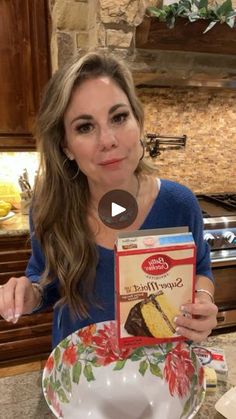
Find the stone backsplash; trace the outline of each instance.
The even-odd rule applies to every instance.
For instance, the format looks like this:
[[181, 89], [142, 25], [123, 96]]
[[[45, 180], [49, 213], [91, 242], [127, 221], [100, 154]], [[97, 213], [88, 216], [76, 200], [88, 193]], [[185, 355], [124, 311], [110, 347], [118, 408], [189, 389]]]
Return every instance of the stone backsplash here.
[[217, 90], [198, 88], [156, 88], [154, 89], [139, 89], [138, 93], [145, 109], [145, 132], [152, 132], [167, 136], [172, 135], [176, 136], [187, 135], [187, 143], [185, 149], [164, 151], [155, 159], [150, 159], [158, 168], [159, 176], [181, 182], [188, 186], [195, 192], [236, 192], [236, 92], [228, 90]]

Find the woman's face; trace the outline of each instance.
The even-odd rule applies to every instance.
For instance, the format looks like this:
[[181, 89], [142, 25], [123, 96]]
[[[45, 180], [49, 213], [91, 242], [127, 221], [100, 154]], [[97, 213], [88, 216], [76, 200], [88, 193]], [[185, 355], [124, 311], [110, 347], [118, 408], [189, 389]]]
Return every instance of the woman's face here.
[[64, 116], [65, 138], [65, 146], [64, 151], [70, 159], [75, 159], [81, 171], [87, 176], [90, 186], [98, 184], [107, 188], [114, 188], [128, 183], [132, 177], [142, 154], [142, 150], [139, 142], [140, 136], [140, 128], [138, 123], [134, 116], [128, 99], [126, 95], [109, 77], [103, 76], [97, 78], [85, 81], [78, 87], [74, 91], [67, 109]]

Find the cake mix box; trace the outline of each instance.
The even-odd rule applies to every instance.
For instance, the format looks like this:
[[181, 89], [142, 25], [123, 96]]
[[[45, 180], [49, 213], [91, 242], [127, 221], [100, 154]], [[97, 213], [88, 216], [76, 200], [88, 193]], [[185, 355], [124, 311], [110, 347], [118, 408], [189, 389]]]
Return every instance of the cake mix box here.
[[192, 234], [184, 227], [169, 229], [145, 230], [132, 233], [121, 233], [118, 237], [115, 248], [116, 313], [118, 341], [120, 347], [133, 347], [172, 341], [182, 340], [185, 338], [177, 333], [174, 319], [180, 312], [180, 306], [185, 303], [194, 301], [196, 254], [196, 249]]

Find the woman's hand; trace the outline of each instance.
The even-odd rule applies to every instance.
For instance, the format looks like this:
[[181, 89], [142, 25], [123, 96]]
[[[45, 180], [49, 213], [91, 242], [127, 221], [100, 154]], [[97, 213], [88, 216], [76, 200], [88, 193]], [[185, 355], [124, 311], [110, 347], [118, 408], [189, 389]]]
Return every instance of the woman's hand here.
[[185, 337], [189, 340], [196, 342], [200, 342], [206, 339], [210, 334], [212, 330], [217, 324], [217, 315], [218, 309], [216, 305], [212, 302], [208, 296], [199, 293], [196, 297], [194, 303], [190, 303], [186, 304], [181, 307], [181, 312], [184, 314], [176, 317], [175, 322], [177, 327], [176, 330], [177, 332]]
[[32, 285], [31, 281], [27, 277], [23, 276], [19, 278], [11, 277], [9, 281], [2, 286], [0, 286], [0, 315], [7, 321], [14, 323], [16, 323], [21, 315], [31, 313], [38, 303], [40, 296], [39, 294]]

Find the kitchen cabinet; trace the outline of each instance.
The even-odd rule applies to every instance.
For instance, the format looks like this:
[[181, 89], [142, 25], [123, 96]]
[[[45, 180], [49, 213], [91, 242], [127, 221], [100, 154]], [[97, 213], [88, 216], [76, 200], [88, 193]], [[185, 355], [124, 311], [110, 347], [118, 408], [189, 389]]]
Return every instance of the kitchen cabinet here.
[[0, 236], [0, 284], [4, 283], [8, 280], [10, 276], [16, 276], [16, 277], [24, 275], [24, 271], [31, 252], [30, 247], [30, 243], [27, 235], [17, 235], [13, 236]]
[[[46, 359], [51, 350], [52, 309], [45, 312], [37, 314], [22, 316], [16, 324], [9, 323], [0, 317], [0, 366], [23, 360], [31, 361], [37, 359]], [[0, 236], [0, 284], [4, 284], [11, 276], [19, 276], [24, 275], [25, 268], [31, 252], [29, 238], [27, 234], [23, 235]]]
[[0, 53], [1, 57], [0, 72], [0, 151], [7, 150], [31, 150], [35, 149], [35, 142], [33, 134], [35, 118], [39, 107], [40, 97], [43, 89], [50, 76], [49, 30], [48, 5], [47, 0], [0, 0]]

